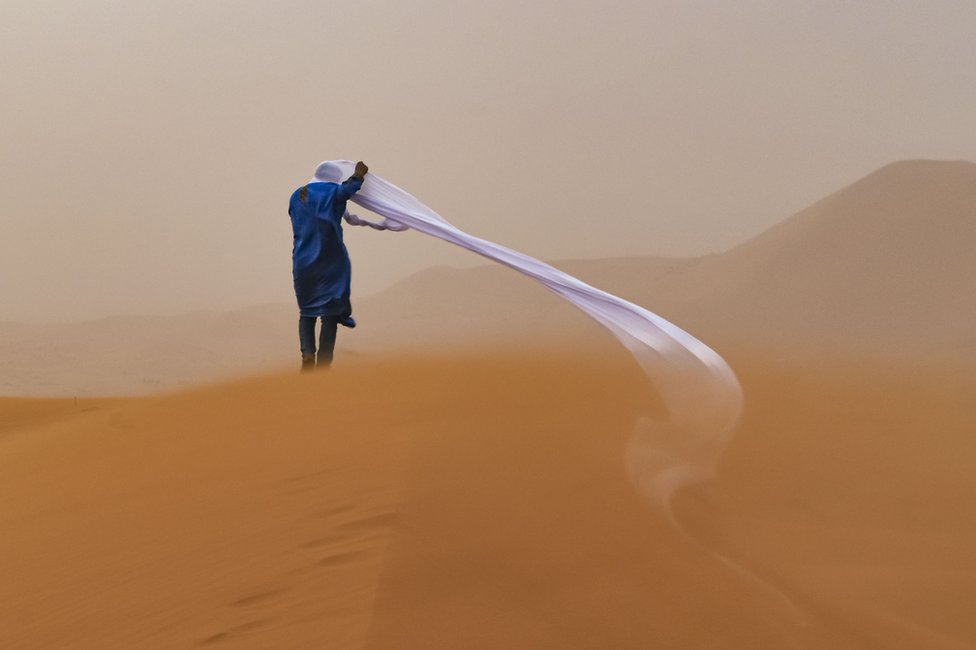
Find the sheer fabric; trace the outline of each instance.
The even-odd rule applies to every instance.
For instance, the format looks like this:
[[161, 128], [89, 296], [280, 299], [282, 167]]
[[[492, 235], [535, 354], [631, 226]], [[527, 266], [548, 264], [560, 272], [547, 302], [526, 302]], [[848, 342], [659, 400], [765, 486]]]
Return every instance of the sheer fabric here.
[[[736, 427], [742, 406], [742, 393], [735, 374], [725, 360], [703, 342], [653, 312], [594, 287], [546, 263], [490, 241], [463, 232], [406, 191], [370, 171], [361, 189], [350, 201], [383, 217], [383, 221], [374, 223], [358, 217], [348, 222], [380, 229], [399, 230], [410, 229], [447, 241], [508, 267], [544, 285], [608, 329], [627, 348], [654, 383], [670, 414], [669, 423], [639, 421], [625, 453], [625, 464], [631, 479], [640, 490], [667, 508], [672, 493], [683, 485], [710, 477], [721, 452]], [[352, 161], [340, 160], [320, 163], [313, 181], [338, 182], [352, 174], [355, 166]]]

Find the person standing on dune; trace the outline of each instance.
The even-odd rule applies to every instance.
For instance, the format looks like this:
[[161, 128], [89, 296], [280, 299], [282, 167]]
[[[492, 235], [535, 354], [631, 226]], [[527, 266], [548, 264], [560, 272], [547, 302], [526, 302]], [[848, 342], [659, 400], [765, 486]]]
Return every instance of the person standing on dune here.
[[[361, 161], [356, 164], [354, 174], [340, 184], [341, 172], [336, 165], [331, 176], [336, 182], [311, 182], [296, 190], [290, 198], [289, 211], [294, 235], [293, 254], [293, 271], [294, 287], [300, 312], [299, 323], [299, 337], [303, 371], [313, 369], [316, 365], [327, 368], [332, 362], [338, 324], [351, 328], [355, 327], [350, 300], [351, 265], [348, 253], [343, 241], [342, 220], [346, 210], [346, 203], [362, 186], [368, 167]], [[315, 328], [321, 318], [321, 330], [316, 351]]]

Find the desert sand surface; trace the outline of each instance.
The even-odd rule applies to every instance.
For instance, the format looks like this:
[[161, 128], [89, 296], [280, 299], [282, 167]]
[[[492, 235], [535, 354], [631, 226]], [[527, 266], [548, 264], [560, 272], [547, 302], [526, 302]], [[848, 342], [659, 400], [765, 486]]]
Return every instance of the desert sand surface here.
[[652, 385], [621, 350], [599, 344], [590, 353], [530, 354], [511, 348], [358, 362], [308, 375], [289, 372], [155, 397], [94, 401], [3, 399], [0, 439], [0, 638], [11, 648], [966, 648], [976, 645], [976, 509], [974, 376], [938, 368], [855, 362], [793, 365], [765, 359], [754, 350], [720, 349], [740, 375], [746, 402], [742, 424], [720, 462], [716, 478], [677, 494], [670, 513], [642, 498], [624, 473], [624, 453], [635, 418], [662, 416]]

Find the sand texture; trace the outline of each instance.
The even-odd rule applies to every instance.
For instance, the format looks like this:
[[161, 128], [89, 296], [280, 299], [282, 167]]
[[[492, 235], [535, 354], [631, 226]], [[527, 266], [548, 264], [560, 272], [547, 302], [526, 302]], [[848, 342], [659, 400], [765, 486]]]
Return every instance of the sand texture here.
[[0, 595], [4, 648], [508, 648], [964, 648], [976, 644], [976, 513], [971, 506], [976, 496], [974, 378], [916, 368], [829, 365], [796, 367], [728, 353], [742, 380], [747, 404], [743, 425], [723, 457], [716, 480], [685, 490], [673, 501], [674, 518], [641, 497], [624, 475], [623, 456], [635, 417], [661, 415], [652, 390], [627, 358], [608, 349], [605, 356], [522, 358], [509, 352], [357, 364], [328, 374], [272, 376], [157, 398], [83, 402], [3, 400], [0, 414], [18, 418], [0, 434]]

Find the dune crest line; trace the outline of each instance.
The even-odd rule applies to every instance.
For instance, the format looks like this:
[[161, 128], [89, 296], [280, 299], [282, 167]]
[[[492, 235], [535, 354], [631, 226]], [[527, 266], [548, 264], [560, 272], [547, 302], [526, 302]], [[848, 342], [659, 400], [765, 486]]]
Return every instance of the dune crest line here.
[[[371, 171], [352, 201], [392, 222], [454, 244], [513, 269], [535, 280], [575, 306], [609, 330], [630, 352], [659, 391], [670, 417], [666, 435], [650, 435], [646, 424], [640, 421], [625, 452], [625, 468], [632, 482], [643, 494], [668, 510], [671, 496], [681, 487], [711, 477], [718, 458], [736, 427], [742, 408], [742, 392], [737, 378], [727, 362], [712, 349], [684, 330], [646, 309], [594, 287], [541, 261], [506, 247], [463, 232], [409, 193]], [[337, 166], [346, 177], [353, 173], [356, 164], [348, 159], [320, 163], [312, 180], [334, 182], [331, 173]], [[364, 225], [388, 226], [392, 224], [374, 224], [362, 219]]]

